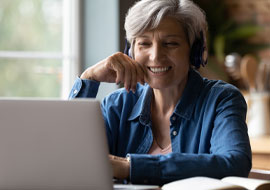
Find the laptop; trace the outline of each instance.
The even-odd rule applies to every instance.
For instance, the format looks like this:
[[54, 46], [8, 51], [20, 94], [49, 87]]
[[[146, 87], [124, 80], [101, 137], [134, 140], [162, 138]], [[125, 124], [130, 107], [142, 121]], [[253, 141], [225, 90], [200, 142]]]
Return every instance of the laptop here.
[[74, 100], [70, 101], [64, 100], [10, 100], [0, 99], [0, 189], [19, 190], [19, 189], [52, 190], [82, 190], [86, 189], [101, 190], [109, 190], [113, 189], [111, 166], [108, 159], [108, 149], [104, 123], [100, 108], [100, 103], [96, 100], [89, 99], [85, 100]]

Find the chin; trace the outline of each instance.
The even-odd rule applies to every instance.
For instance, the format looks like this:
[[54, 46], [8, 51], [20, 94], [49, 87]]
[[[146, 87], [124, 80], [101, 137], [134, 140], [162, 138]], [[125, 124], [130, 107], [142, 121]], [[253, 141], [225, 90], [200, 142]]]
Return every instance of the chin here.
[[148, 83], [151, 88], [156, 89], [164, 89], [169, 87], [171, 85], [167, 84], [163, 83], [165, 82], [150, 82]]

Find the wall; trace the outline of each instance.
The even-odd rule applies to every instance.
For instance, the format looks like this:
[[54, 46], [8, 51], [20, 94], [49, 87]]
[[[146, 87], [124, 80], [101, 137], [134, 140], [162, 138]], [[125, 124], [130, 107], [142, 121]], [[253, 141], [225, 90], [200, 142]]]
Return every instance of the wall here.
[[[119, 4], [118, 0], [84, 0], [83, 3], [83, 50], [83, 70], [92, 65], [107, 57], [115, 52], [119, 51]], [[119, 87], [114, 84], [109, 84], [101, 83], [97, 99], [101, 100], [105, 96]]]
[[125, 48], [125, 38], [126, 36], [124, 28], [125, 17], [129, 8], [135, 3], [135, 0], [119, 0], [119, 33], [120, 51], [122, 51], [123, 52]]

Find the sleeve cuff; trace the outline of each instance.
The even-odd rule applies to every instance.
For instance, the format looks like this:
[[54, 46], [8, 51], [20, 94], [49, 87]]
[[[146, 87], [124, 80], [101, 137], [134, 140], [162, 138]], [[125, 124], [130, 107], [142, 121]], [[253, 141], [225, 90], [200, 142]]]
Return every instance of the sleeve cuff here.
[[130, 159], [130, 180], [132, 183], [147, 184], [157, 184], [157, 179], [159, 179], [161, 175], [159, 167], [159, 155], [153, 156], [154, 155], [140, 154], [128, 154], [128, 155]]
[[69, 99], [80, 98], [95, 98], [97, 94], [100, 83], [101, 82], [99, 82], [92, 80], [83, 79], [83, 80], [78, 77], [77, 77], [75, 81], [71, 91], [69, 95]]

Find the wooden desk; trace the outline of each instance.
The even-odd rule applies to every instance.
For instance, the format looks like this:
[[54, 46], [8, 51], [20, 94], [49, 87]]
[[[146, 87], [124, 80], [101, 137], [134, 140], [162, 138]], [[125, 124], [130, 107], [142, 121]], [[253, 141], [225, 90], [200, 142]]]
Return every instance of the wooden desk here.
[[252, 168], [255, 169], [259, 169], [270, 170], [270, 136], [263, 136], [265, 137], [251, 138], [250, 140], [252, 152]]

